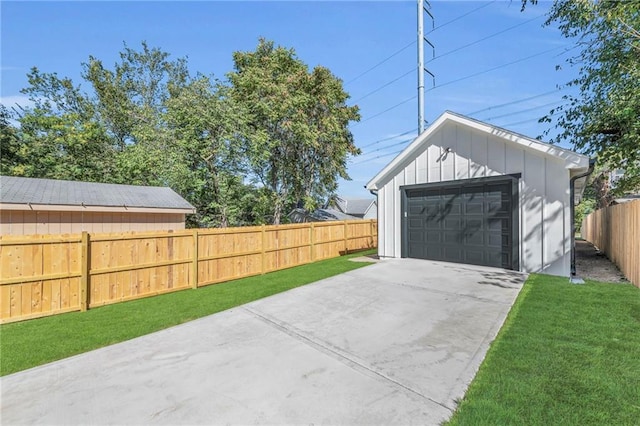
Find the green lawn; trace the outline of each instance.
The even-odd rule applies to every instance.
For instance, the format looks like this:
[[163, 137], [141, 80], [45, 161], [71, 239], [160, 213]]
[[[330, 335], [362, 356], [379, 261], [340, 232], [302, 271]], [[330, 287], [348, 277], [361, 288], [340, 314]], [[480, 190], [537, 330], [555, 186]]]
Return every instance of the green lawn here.
[[281, 271], [210, 286], [101, 307], [84, 312], [77, 312], [8, 324], [0, 325], [0, 375], [5, 375], [115, 343], [120, 342], [205, 316], [335, 275], [365, 266], [370, 263], [353, 262], [348, 259], [374, 252], [368, 251], [335, 258]]
[[487, 355], [459, 408], [448, 425], [637, 425], [640, 421], [640, 289], [628, 284], [607, 284], [587, 281], [585, 285], [570, 285], [567, 279], [542, 275], [531, 275]]

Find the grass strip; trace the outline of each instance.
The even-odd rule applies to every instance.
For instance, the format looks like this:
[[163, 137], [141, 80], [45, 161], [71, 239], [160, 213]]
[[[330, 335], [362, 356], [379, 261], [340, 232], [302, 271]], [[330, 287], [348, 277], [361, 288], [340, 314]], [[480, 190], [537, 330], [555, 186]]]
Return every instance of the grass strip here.
[[5, 375], [144, 335], [234, 307], [365, 266], [370, 263], [352, 262], [351, 258], [373, 253], [375, 251], [367, 251], [322, 261], [289, 269], [200, 288], [196, 290], [188, 290], [95, 308], [84, 312], [75, 312], [25, 321], [0, 325], [0, 375]]
[[530, 276], [460, 405], [448, 425], [561, 425], [616, 424], [625, 425], [638, 424], [640, 415], [640, 290], [629, 284], [601, 283], [590, 281], [583, 285], [571, 285], [566, 278], [534, 274]]

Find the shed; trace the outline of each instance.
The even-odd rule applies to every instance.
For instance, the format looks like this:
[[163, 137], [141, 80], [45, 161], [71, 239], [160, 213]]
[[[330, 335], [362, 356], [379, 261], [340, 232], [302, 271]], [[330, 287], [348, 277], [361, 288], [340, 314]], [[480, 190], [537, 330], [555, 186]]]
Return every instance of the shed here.
[[573, 245], [571, 191], [576, 202], [580, 200], [587, 174], [590, 170], [589, 157], [448, 111], [436, 120], [364, 186], [378, 196], [379, 257], [409, 257], [489, 266], [521, 271], [567, 276], [571, 273], [571, 255]]
[[185, 215], [195, 213], [194, 207], [170, 188], [111, 184], [0, 176], [0, 235], [53, 234], [87, 232], [112, 232], [166, 230], [185, 229]]

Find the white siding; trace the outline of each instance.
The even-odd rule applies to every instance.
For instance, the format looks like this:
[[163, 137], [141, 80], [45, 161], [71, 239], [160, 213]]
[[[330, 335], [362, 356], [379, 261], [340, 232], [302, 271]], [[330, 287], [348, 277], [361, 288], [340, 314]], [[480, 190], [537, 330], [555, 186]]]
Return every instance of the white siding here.
[[[570, 254], [569, 170], [565, 169], [562, 161], [553, 157], [505, 140], [498, 135], [490, 134], [449, 121], [429, 138], [422, 149], [397, 168], [397, 174], [386, 182], [381, 182], [378, 195], [379, 211], [379, 256], [401, 257], [401, 198], [400, 186], [407, 184], [419, 184], [517, 173], [521, 173], [519, 189], [520, 253], [520, 269], [527, 272], [540, 272], [569, 276]], [[445, 155], [447, 148], [453, 151]]]

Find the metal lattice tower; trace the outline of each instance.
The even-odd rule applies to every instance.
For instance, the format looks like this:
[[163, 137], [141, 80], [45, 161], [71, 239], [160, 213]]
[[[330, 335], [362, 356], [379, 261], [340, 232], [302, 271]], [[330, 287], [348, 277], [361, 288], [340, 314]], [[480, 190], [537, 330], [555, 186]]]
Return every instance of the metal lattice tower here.
[[431, 19], [432, 23], [432, 30], [435, 26], [434, 18], [430, 11], [431, 6], [428, 0], [417, 0], [417, 33], [418, 73], [418, 133], [420, 134], [424, 131], [425, 125], [425, 120], [424, 116], [425, 110], [425, 103], [424, 96], [425, 92], [424, 81], [424, 75], [426, 71], [433, 79], [435, 84], [435, 76], [425, 67], [424, 54], [424, 42], [430, 45], [433, 51], [433, 57], [435, 57], [435, 46], [425, 37], [424, 28], [424, 16], [425, 12]]

